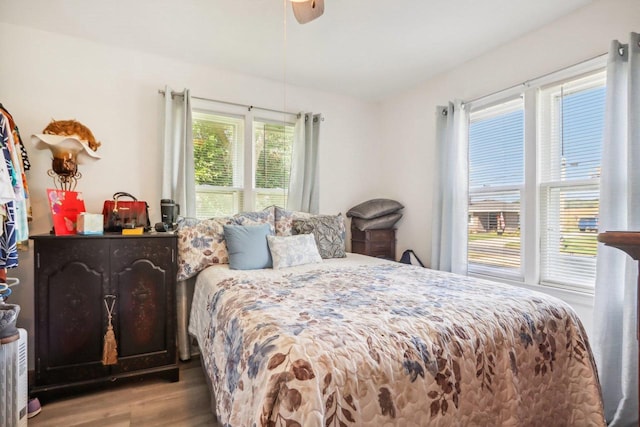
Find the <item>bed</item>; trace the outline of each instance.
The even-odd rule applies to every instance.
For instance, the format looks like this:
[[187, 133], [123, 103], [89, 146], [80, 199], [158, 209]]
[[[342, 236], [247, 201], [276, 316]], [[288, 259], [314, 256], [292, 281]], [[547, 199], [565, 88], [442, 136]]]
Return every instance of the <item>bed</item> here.
[[236, 271], [223, 264], [210, 267], [198, 274], [188, 330], [199, 342], [203, 366], [211, 386], [216, 415], [223, 426], [343, 426], [426, 425], [581, 426], [604, 425], [598, 378], [585, 331], [572, 309], [553, 297], [515, 287], [348, 253], [348, 257], [277, 270]]

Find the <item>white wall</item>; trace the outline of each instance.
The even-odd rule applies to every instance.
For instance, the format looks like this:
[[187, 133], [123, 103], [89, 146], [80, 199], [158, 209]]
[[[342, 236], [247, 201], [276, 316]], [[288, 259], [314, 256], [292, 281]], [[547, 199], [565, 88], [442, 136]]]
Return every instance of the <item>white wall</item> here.
[[[294, 87], [287, 87], [284, 106], [284, 83], [254, 78], [249, 76], [98, 44], [78, 39], [0, 23], [0, 51], [4, 54], [0, 66], [0, 100], [16, 120], [27, 148], [32, 167], [28, 175], [33, 213], [33, 221], [30, 227], [31, 234], [47, 233], [51, 228], [50, 214], [46, 202], [45, 189], [53, 186], [46, 172], [51, 166], [49, 151], [37, 151], [31, 146], [30, 135], [41, 132], [51, 119], [76, 119], [89, 127], [102, 145], [98, 151], [102, 159], [92, 164], [80, 165], [79, 169], [83, 176], [78, 185], [78, 190], [83, 192], [88, 212], [101, 212], [103, 201], [117, 191], [127, 191], [150, 204], [152, 224], [160, 220], [159, 212], [161, 164], [158, 132], [161, 115], [159, 90], [167, 83], [177, 91], [189, 86], [193, 95], [281, 110], [322, 112], [325, 118], [321, 130], [322, 145], [320, 149], [320, 206], [323, 213], [345, 212], [352, 206], [373, 195], [370, 166], [379, 164], [377, 150], [372, 148], [377, 140], [376, 130], [372, 125], [376, 106], [352, 98]], [[33, 253], [20, 252], [20, 266], [8, 275], [21, 278], [22, 284], [16, 287], [11, 301], [22, 306], [18, 325], [29, 329], [33, 350]]]
[[[640, 0], [599, 0], [540, 29], [425, 82], [418, 87], [385, 101], [381, 107], [381, 131], [385, 145], [388, 176], [382, 180], [382, 190], [406, 204], [405, 214], [398, 228], [398, 253], [407, 248], [413, 248], [424, 261], [429, 262], [431, 253], [431, 229], [434, 170], [435, 107], [454, 99], [470, 100], [513, 86], [607, 52], [611, 39], [628, 40], [629, 32], [640, 32]], [[564, 293], [552, 292], [571, 303], [581, 317], [588, 332], [591, 328], [592, 305], [583, 297], [574, 298]]]

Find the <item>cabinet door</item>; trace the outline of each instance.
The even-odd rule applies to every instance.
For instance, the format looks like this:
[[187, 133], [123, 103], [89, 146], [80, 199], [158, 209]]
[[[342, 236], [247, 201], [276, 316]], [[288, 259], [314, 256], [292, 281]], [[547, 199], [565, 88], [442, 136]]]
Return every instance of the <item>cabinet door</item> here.
[[117, 365], [112, 366], [112, 373], [117, 373], [160, 366], [175, 362], [176, 353], [174, 324], [175, 310], [175, 273], [174, 268], [175, 238], [152, 238], [136, 237], [129, 239], [115, 239], [111, 241], [111, 284], [117, 296], [117, 313], [114, 319], [114, 328], [118, 343], [118, 353], [119, 361]]
[[106, 328], [103, 297], [108, 291], [108, 242], [100, 240], [43, 239], [35, 241], [34, 251], [36, 258], [35, 294], [37, 327], [36, 328], [36, 379], [38, 385], [53, 384], [92, 379], [104, 376], [109, 370], [102, 365], [103, 336]]

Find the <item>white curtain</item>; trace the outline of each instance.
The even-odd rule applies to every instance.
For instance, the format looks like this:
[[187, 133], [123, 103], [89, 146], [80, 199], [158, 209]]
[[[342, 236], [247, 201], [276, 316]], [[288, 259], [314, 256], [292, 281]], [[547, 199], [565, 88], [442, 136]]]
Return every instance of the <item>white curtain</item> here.
[[[603, 392], [606, 418], [610, 426], [638, 426], [638, 343], [636, 339], [637, 263], [622, 251], [599, 244], [597, 259], [596, 282], [594, 310], [594, 350]], [[610, 49], [607, 68], [607, 86], [604, 142], [601, 175], [599, 231], [640, 230], [640, 37], [633, 32], [628, 46], [613, 40]]]
[[436, 111], [436, 168], [437, 172], [434, 190], [432, 231], [433, 229], [431, 268], [463, 274], [467, 274], [467, 236], [468, 172], [468, 127], [469, 117], [464, 105], [461, 101], [456, 101], [446, 106], [437, 106]]
[[172, 199], [180, 205], [180, 215], [195, 217], [195, 185], [194, 162], [192, 131], [192, 118], [190, 93], [188, 89], [184, 90], [183, 94], [172, 94], [171, 88], [165, 86], [164, 93], [164, 120], [162, 132], [163, 160], [162, 193], [162, 199]]
[[[195, 183], [194, 160], [192, 132], [192, 122], [191, 99], [189, 90], [185, 89], [183, 93], [173, 93], [171, 87], [165, 86], [164, 91], [164, 117], [163, 126], [161, 130], [163, 154], [162, 199], [172, 199], [180, 205], [180, 215], [185, 216], [195, 217]], [[176, 291], [177, 340], [180, 360], [189, 360], [191, 352], [188, 335], [186, 333], [188, 321], [188, 296], [187, 281], [178, 281]]]
[[294, 140], [288, 198], [287, 203], [287, 209], [317, 214], [319, 210], [319, 134], [322, 118], [321, 114], [301, 113], [295, 125]]

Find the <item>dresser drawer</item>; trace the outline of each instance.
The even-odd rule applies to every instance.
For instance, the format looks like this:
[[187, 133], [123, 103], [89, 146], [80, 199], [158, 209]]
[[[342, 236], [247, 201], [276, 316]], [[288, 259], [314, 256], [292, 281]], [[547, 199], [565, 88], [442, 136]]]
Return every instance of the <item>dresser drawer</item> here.
[[375, 248], [368, 251], [367, 255], [371, 256], [376, 257], [384, 258], [393, 260], [394, 259], [394, 255], [388, 246], [383, 248]]
[[382, 252], [389, 253], [390, 249], [394, 246], [392, 242], [390, 241], [373, 241], [369, 243], [369, 251], [372, 253], [380, 253]]
[[374, 242], [388, 242], [395, 239], [395, 229], [388, 229], [366, 230], [363, 231], [353, 227], [351, 228], [352, 236], [352, 240], [358, 240]]
[[362, 230], [353, 227], [351, 228], [352, 240], [352, 244], [351, 248], [352, 252], [370, 256], [379, 257], [395, 260], [395, 246], [396, 242], [395, 233], [396, 229]]

